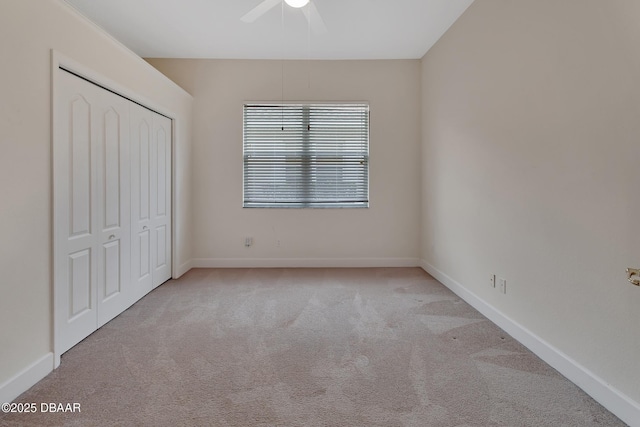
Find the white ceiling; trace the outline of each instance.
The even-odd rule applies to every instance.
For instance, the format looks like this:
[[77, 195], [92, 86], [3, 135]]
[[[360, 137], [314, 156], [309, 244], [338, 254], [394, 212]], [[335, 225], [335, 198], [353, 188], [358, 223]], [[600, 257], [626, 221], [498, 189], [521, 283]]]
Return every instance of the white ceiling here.
[[275, 7], [251, 24], [244, 23], [239, 19], [263, 0], [65, 0], [72, 6], [142, 57], [256, 59], [409, 59], [421, 58], [474, 0], [313, 0], [328, 30], [323, 34], [309, 32], [306, 20], [301, 10], [284, 5]]

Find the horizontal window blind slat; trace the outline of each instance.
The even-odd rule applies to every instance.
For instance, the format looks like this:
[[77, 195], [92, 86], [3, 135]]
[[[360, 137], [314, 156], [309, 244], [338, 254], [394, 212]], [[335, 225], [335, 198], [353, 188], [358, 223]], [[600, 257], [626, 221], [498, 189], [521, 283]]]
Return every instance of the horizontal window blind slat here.
[[244, 108], [243, 160], [244, 164], [244, 195], [243, 206], [248, 207], [280, 207], [289, 208], [312, 207], [328, 208], [343, 207], [368, 207], [369, 179], [369, 107], [365, 104], [246, 104]]

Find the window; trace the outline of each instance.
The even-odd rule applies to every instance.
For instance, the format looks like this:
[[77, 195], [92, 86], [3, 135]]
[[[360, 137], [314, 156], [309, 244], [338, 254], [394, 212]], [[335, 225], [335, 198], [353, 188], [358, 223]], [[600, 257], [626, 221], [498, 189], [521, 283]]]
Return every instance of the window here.
[[369, 129], [369, 106], [362, 104], [246, 104], [244, 108], [244, 187], [243, 206], [249, 208], [354, 208], [368, 207]]

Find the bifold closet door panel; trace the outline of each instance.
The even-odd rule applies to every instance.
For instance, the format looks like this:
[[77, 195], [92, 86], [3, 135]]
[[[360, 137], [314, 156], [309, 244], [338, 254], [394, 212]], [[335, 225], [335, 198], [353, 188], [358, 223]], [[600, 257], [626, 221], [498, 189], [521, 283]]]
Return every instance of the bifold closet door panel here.
[[130, 305], [128, 286], [130, 279], [130, 206], [128, 142], [129, 138], [129, 108], [128, 101], [62, 70], [57, 70], [57, 81], [54, 103], [54, 238], [56, 351], [61, 354]]
[[95, 249], [97, 238], [97, 215], [95, 197], [97, 190], [97, 181], [94, 176], [97, 165], [97, 143], [92, 136], [93, 129], [98, 125], [91, 111], [98, 102], [93, 86], [64, 71], [57, 70], [58, 76], [54, 109], [55, 130], [53, 151], [54, 161], [54, 239], [55, 295], [56, 351], [62, 353], [93, 332], [97, 327], [97, 253]]
[[171, 120], [156, 113], [152, 113], [153, 117], [153, 128], [150, 163], [151, 179], [151, 212], [152, 234], [151, 241], [152, 283], [153, 289], [171, 278], [171, 192], [172, 124]]
[[172, 121], [167, 118], [138, 105], [131, 105], [131, 116], [132, 224], [132, 282], [136, 295], [140, 298], [157, 286], [171, 278], [171, 155]]
[[101, 96], [101, 102], [93, 112], [98, 115], [98, 126], [95, 133], [99, 149], [97, 173], [98, 188], [97, 188], [99, 240], [98, 279], [97, 285], [98, 297], [98, 328], [128, 308], [134, 301], [130, 281], [131, 238], [130, 225], [130, 160], [129, 156], [130, 108], [130, 101], [99, 88]]
[[153, 289], [152, 282], [152, 261], [151, 257], [152, 239], [151, 204], [151, 152], [153, 128], [153, 116], [151, 111], [143, 107], [133, 104], [130, 109], [131, 141], [131, 177], [132, 259], [132, 276], [131, 280], [134, 294], [138, 300]]

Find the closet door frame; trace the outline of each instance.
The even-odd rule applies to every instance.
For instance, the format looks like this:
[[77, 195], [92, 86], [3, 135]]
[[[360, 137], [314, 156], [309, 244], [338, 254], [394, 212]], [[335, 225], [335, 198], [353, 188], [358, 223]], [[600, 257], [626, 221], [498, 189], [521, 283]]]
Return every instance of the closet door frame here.
[[60, 221], [67, 221], [67, 218], [59, 218], [57, 213], [61, 210], [58, 204], [62, 202], [56, 197], [59, 185], [56, 179], [56, 169], [59, 162], [59, 156], [63, 155], [58, 148], [56, 138], [57, 133], [55, 128], [57, 116], [56, 108], [58, 77], [62, 69], [105, 89], [170, 119], [172, 124], [171, 129], [170, 150], [171, 166], [170, 170], [171, 224], [171, 277], [175, 276], [177, 270], [176, 265], [176, 251], [175, 236], [176, 232], [175, 181], [176, 177], [175, 164], [175, 114], [159, 107], [149, 100], [56, 50], [51, 49], [51, 85], [52, 89], [50, 102], [51, 114], [51, 175], [52, 179], [51, 192], [51, 256], [50, 261], [53, 304], [51, 314], [52, 336], [52, 347], [54, 359], [54, 369], [60, 365], [61, 356], [63, 352], [59, 337], [60, 327], [57, 312], [61, 306], [61, 301], [68, 296], [63, 294], [64, 290], [59, 283], [59, 273], [56, 267], [56, 253], [60, 239], [66, 238], [57, 227]]

